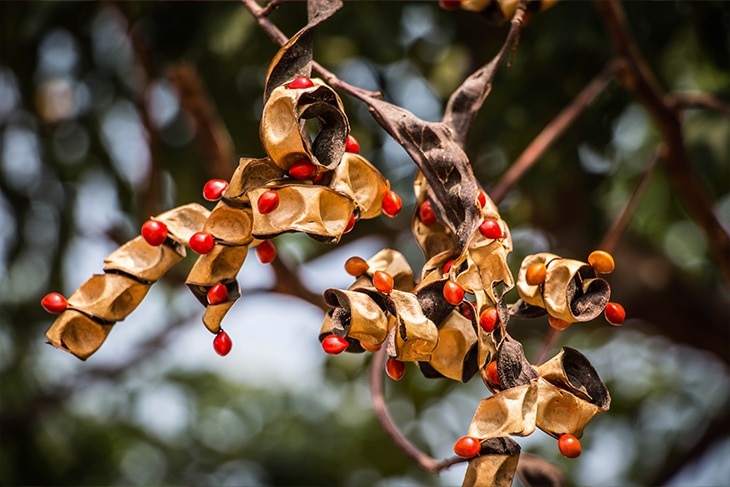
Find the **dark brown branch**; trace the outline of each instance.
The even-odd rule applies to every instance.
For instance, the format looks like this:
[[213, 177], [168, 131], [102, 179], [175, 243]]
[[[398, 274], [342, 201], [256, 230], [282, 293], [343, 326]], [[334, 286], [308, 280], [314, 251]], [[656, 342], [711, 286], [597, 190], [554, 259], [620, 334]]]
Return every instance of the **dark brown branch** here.
[[652, 117], [667, 149], [666, 165], [670, 179], [676, 192], [681, 196], [688, 211], [693, 219], [704, 232], [726, 283], [730, 287], [730, 232], [722, 223], [714, 212], [712, 203], [702, 185], [692, 170], [685, 143], [679, 114], [667, 99], [665, 94], [653, 75], [638, 49], [628, 27], [622, 7], [617, 0], [596, 0], [595, 5], [601, 16], [607, 29], [615, 49], [624, 62], [619, 78], [626, 90], [635, 95]]
[[606, 89], [610, 81], [614, 78], [616, 70], [615, 64], [611, 63], [587, 84], [571, 103], [560, 112], [537, 136], [515, 161], [504, 175], [498, 184], [489, 193], [495, 203], [499, 203], [519, 180], [537, 161], [544, 153], [571, 125], [585, 110], [596, 97]]
[[701, 93], [686, 92], [674, 93], [667, 96], [666, 103], [671, 107], [678, 110], [691, 109], [705, 109], [717, 112], [726, 116], [730, 117], [730, 103], [725, 102], [709, 95]]

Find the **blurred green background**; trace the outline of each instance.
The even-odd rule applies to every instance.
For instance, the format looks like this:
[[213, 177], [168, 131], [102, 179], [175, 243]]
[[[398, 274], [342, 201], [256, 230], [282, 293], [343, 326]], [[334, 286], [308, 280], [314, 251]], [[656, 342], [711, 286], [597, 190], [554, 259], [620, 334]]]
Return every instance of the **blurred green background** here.
[[[45, 344], [43, 334], [53, 320], [38, 303], [49, 290], [69, 295], [92, 274], [102, 272], [104, 256], [135, 235], [148, 216], [191, 201], [203, 202], [200, 188], [210, 177], [227, 177], [239, 156], [263, 156], [257, 132], [265, 72], [276, 48], [238, 2], [3, 2], [0, 8], [0, 483], [4, 485], [460, 485], [465, 466], [456, 465], [437, 478], [419, 471], [386, 437], [372, 413], [367, 383], [368, 355], [325, 357], [317, 340], [323, 309], [286, 293], [272, 268], [249, 258], [239, 276], [244, 295], [223, 323], [235, 344], [229, 357], [218, 357], [200, 320], [202, 310], [183, 284], [190, 256], [155, 286], [142, 305], [114, 330], [102, 348], [85, 363]], [[608, 277], [615, 299], [625, 306], [629, 320], [619, 329], [600, 320], [571, 327], [556, 344], [577, 347], [591, 359], [612, 393], [612, 409], [588, 425], [579, 460], [562, 459], [552, 438], [539, 432], [520, 440], [523, 448], [563, 467], [575, 485], [726, 485], [730, 475], [730, 298], [707, 245], [660, 164], [614, 253], [618, 269]], [[596, 248], [637, 183], [659, 138], [645, 110], [614, 82], [499, 205], [514, 237], [513, 270], [527, 254], [545, 250], [582, 260]], [[469, 73], [492, 58], [501, 45], [507, 27], [490, 25], [474, 13], [441, 11], [436, 2], [359, 2], [349, 2], [316, 32], [315, 59], [350, 83], [376, 91], [428, 120], [439, 120], [446, 98]], [[532, 139], [613, 56], [607, 34], [591, 2], [565, 2], [534, 17], [522, 33], [511, 67], [502, 66], [470, 137], [467, 148], [479, 181], [489, 190]], [[362, 221], [338, 246], [327, 246], [297, 235], [278, 237], [279, 271], [316, 296], [329, 287], [347, 287], [351, 281], [341, 266], [349, 255], [369, 257], [382, 247], [398, 247], [418, 270], [424, 260], [409, 232], [414, 166], [402, 149], [382, 132], [359, 101], [343, 97], [352, 128], [366, 156], [387, 176], [406, 204], [399, 218]], [[624, 7], [640, 48], [662, 85], [669, 91], [700, 91], [730, 101], [730, 3], [708, 2], [630, 2]], [[404, 381], [387, 383], [386, 394], [395, 420], [411, 440], [438, 459], [451, 455], [452, 443], [465, 433], [479, 400], [489, 393], [477, 377], [467, 384], [425, 379], [410, 365]], [[721, 219], [730, 227], [730, 119], [709, 110], [686, 111], [684, 125], [694, 170]], [[194, 67], [230, 136], [230, 155], [214, 161], [191, 112], [178, 95], [169, 73], [183, 62]], [[536, 355], [549, 328], [544, 320], [510, 323], [510, 333], [524, 343], [528, 357]], [[290, 36], [307, 22], [304, 3], [286, 3], [270, 17]]]

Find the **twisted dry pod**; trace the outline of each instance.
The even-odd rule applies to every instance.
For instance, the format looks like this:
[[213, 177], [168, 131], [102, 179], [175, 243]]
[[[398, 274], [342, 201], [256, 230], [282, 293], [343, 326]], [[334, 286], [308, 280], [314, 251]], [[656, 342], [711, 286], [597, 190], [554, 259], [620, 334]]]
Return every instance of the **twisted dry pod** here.
[[197, 204], [189, 204], [166, 212], [153, 218], [167, 226], [167, 238], [161, 246], [151, 246], [141, 235], [124, 244], [105, 259], [104, 274], [94, 275], [77, 289], [68, 299], [68, 306], [57, 318], [45, 334], [50, 344], [85, 360], [101, 346], [115, 323], [122, 320], [138, 306], [152, 285], [186, 254], [185, 244], [193, 233], [201, 230], [209, 214], [208, 210]]

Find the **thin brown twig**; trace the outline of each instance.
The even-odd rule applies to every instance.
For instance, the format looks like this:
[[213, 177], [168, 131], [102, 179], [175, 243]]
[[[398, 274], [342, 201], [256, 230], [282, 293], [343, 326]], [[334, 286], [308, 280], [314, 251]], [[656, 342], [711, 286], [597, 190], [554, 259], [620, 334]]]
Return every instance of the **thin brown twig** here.
[[724, 101], [709, 95], [703, 93], [689, 92], [679, 92], [667, 95], [666, 102], [669, 106], [679, 110], [690, 109], [705, 109], [717, 112], [726, 116], [730, 117], [730, 104]]
[[537, 161], [544, 153], [571, 125], [585, 110], [596, 97], [606, 89], [610, 81], [616, 76], [616, 64], [612, 62], [587, 84], [569, 105], [564, 108], [553, 120], [549, 122], [515, 161], [505, 173], [498, 184], [490, 191], [490, 195], [495, 203], [499, 203], [519, 180]]

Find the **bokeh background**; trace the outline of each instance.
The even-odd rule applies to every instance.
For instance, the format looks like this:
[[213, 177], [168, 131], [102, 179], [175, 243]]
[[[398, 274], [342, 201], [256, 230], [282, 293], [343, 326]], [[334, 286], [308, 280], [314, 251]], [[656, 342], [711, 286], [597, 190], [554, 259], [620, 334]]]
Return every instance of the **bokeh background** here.
[[[385, 436], [372, 412], [367, 381], [368, 355], [325, 356], [316, 338], [324, 314], [318, 296], [328, 287], [348, 287], [350, 280], [342, 265], [350, 255], [369, 257], [384, 246], [400, 249], [418, 270], [424, 261], [409, 231], [415, 166], [372, 120], [362, 103], [343, 97], [353, 130], [365, 155], [387, 176], [406, 204], [399, 218], [363, 221], [336, 246], [323, 245], [296, 234], [276, 238], [279, 258], [275, 266], [264, 266], [249, 257], [239, 276], [244, 295], [223, 323], [235, 346], [228, 357], [216, 356], [198, 304], [183, 284], [191, 255], [155, 286], [141, 306], [115, 328], [101, 349], [85, 363], [46, 344], [43, 334], [53, 320], [38, 303], [49, 290], [69, 295], [92, 274], [102, 272], [104, 256], [138, 233], [143, 220], [168, 208], [202, 199], [201, 186], [211, 177], [228, 177], [240, 156], [263, 156], [258, 130], [264, 75], [276, 48], [238, 2], [3, 2], [0, 8], [0, 483], [4, 485], [460, 485], [465, 465], [454, 466], [437, 477], [419, 471]], [[614, 297], [629, 313], [624, 327], [614, 328], [601, 319], [569, 328], [550, 352], [565, 344], [580, 349], [591, 359], [612, 393], [612, 408], [588, 425], [579, 460], [562, 459], [552, 438], [539, 432], [519, 440], [523, 448], [561, 466], [575, 485], [727, 485], [730, 474], [730, 298], [703, 236], [659, 164], [615, 251], [618, 269], [608, 277]], [[646, 111], [616, 83], [603, 92], [499, 205], [516, 241], [510, 264], [515, 270], [524, 255], [545, 250], [582, 260], [598, 246], [649, 163], [659, 137]], [[425, 119], [439, 119], [446, 98], [467, 75], [495, 55], [507, 31], [465, 11], [446, 12], [434, 2], [360, 2], [349, 2], [317, 31], [314, 57], [351, 84], [377, 91]], [[503, 65], [469, 139], [468, 150], [479, 181], [488, 191], [535, 136], [613, 56], [596, 8], [590, 2], [566, 2], [531, 18], [509, 68]], [[723, 2], [639, 2], [624, 5], [637, 43], [663, 87], [670, 91], [699, 91], [730, 101], [730, 4]], [[411, 365], [403, 382], [386, 384], [387, 399], [396, 422], [411, 440], [438, 459], [451, 455], [452, 442], [464, 434], [479, 400], [489, 393], [477, 377], [466, 384], [426, 379]], [[730, 226], [730, 118], [709, 110], [690, 110], [685, 113], [685, 132], [694, 170], [720, 218]], [[524, 343], [528, 357], [536, 355], [549, 328], [545, 321], [511, 322], [509, 332]], [[201, 96], [218, 114], [204, 123], [178, 91], [180, 75], [200, 82]], [[270, 17], [289, 35], [305, 24], [304, 4], [286, 3]]]

